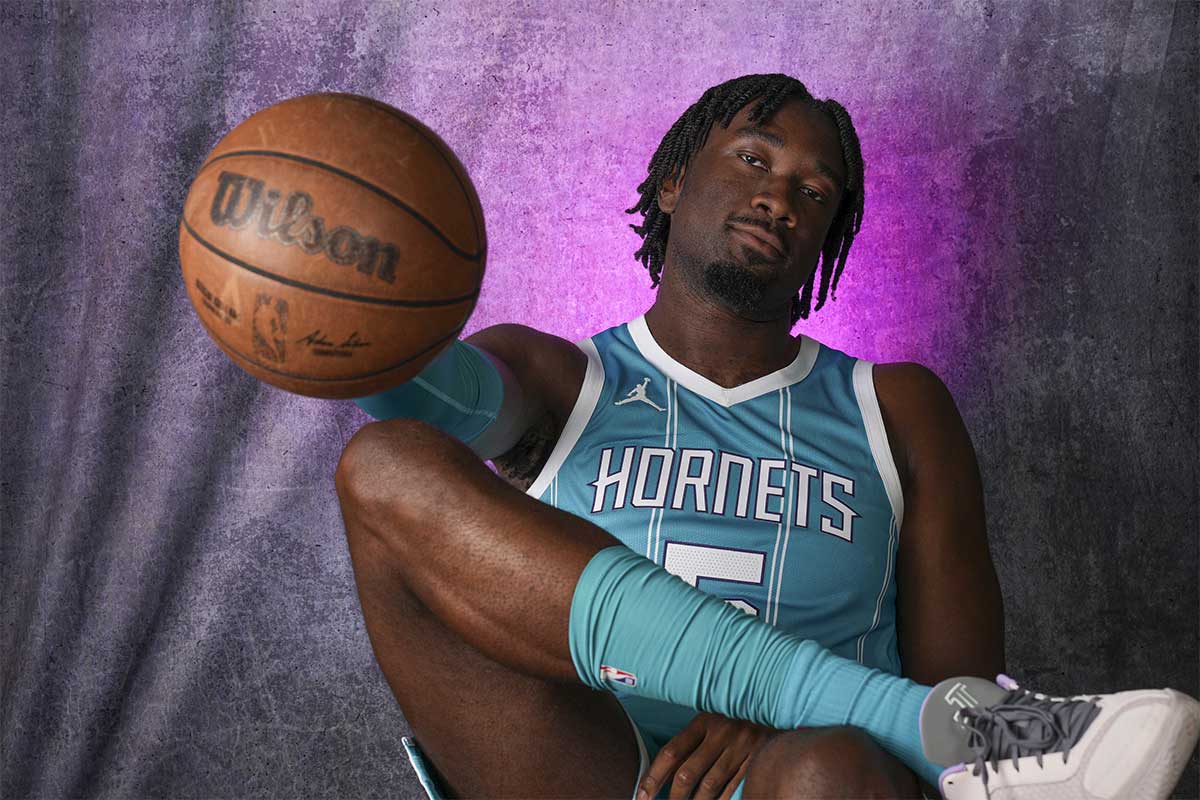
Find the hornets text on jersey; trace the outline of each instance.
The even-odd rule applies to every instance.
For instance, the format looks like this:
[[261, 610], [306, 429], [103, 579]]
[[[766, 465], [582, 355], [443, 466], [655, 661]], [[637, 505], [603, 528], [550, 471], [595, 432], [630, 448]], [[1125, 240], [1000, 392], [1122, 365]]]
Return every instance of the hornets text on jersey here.
[[[903, 507], [901, 487], [886, 435], [872, 379], [872, 365], [802, 335], [799, 354], [789, 366], [739, 386], [725, 389], [672, 359], [654, 340], [643, 316], [578, 343], [589, 359], [583, 385], [558, 442], [527, 494], [592, 521], [683, 580], [785, 630], [816, 641], [838, 655], [900, 675], [895, 622], [895, 566]], [[635, 721], [661, 744], [680, 731], [695, 714], [694, 710], [621, 693], [616, 694]]]

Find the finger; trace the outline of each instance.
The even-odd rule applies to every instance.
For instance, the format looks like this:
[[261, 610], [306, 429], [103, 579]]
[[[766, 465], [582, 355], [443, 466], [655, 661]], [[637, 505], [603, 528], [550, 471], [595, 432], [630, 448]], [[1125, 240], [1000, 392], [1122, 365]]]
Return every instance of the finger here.
[[741, 763], [746, 761], [748, 750], [728, 747], [723, 749], [719, 756], [698, 783], [693, 794], [694, 800], [716, 800], [724, 791], [736, 772]]
[[670, 800], [683, 800], [692, 796], [692, 791], [707, 774], [712, 766], [725, 750], [722, 746], [705, 739], [683, 762], [676, 770], [669, 793]]
[[676, 769], [693, 751], [703, 738], [703, 732], [688, 727], [671, 739], [659, 750], [639, 785], [638, 800], [649, 800], [654, 797], [661, 787], [674, 773]]
[[739, 785], [747, 774], [750, 758], [747, 757], [728, 782], [724, 790], [720, 795], [719, 800], [730, 800]]

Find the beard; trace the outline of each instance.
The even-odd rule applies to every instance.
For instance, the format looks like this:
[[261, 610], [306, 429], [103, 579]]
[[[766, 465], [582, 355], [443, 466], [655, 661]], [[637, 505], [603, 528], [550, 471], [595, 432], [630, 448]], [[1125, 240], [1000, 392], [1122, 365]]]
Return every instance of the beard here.
[[703, 269], [703, 286], [707, 293], [738, 314], [762, 313], [770, 282], [764, 276], [742, 264], [731, 261], [718, 260], [707, 263]]
[[[766, 321], [779, 316], [778, 299], [780, 272], [785, 266], [778, 260], [743, 247], [736, 257], [731, 257], [725, 241], [721, 240], [710, 243], [706, 242], [692, 248], [681, 247], [675, 253], [679, 276], [696, 293], [715, 302], [742, 318], [755, 321]], [[788, 309], [785, 303], [782, 313], [786, 314]]]

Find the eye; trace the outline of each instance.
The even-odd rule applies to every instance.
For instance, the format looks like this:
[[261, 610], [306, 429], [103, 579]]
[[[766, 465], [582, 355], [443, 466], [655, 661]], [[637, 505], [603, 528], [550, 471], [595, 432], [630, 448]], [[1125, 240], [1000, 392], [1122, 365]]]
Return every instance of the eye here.
[[803, 191], [807, 193], [815, 200], [820, 203], [826, 202], [824, 196], [817, 191], [807, 187], [803, 187]]
[[[757, 162], [758, 165], [763, 165], [759, 168], [766, 170], [766, 164], [759, 158], [747, 153], [739, 153], [736, 155], [746, 163], [752, 166], [756, 166], [753, 162]], [[807, 187], [802, 187], [802, 190], [810, 197], [819, 203], [825, 204], [825, 197], [817, 190]]]

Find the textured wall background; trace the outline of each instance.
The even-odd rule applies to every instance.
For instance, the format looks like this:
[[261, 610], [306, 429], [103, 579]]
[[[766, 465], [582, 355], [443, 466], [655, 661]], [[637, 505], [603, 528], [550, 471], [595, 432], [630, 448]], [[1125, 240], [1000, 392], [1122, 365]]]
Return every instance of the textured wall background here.
[[[0, 545], [0, 793], [5, 797], [418, 797], [398, 739], [408, 729], [375, 664], [361, 623], [331, 478], [340, 449], [365, 418], [351, 403], [304, 399], [261, 386], [233, 367], [204, 334], [183, 293], [176, 255], [176, 225], [191, 174], [222, 134], [254, 110], [288, 96], [325, 89], [370, 94], [415, 114], [440, 133], [471, 172], [486, 212], [491, 253], [480, 306], [468, 329], [515, 320], [576, 339], [640, 313], [653, 298], [625, 215], [660, 137], [706, 87], [742, 73], [786, 71], [849, 108], [864, 144], [867, 211], [836, 301], [802, 325], [807, 333], [864, 358], [923, 361], [946, 379], [973, 435], [984, 476], [992, 547], [1006, 598], [1010, 673], [1051, 694], [1170, 685], [1200, 696], [1198, 594], [1198, 54], [1200, 5], [1190, 1], [722, 3], [325, 2], [41, 4], [12, 0], [0, 5], [0, 178], [3, 356]], [[1194, 762], [1178, 796], [1200, 796]]]

